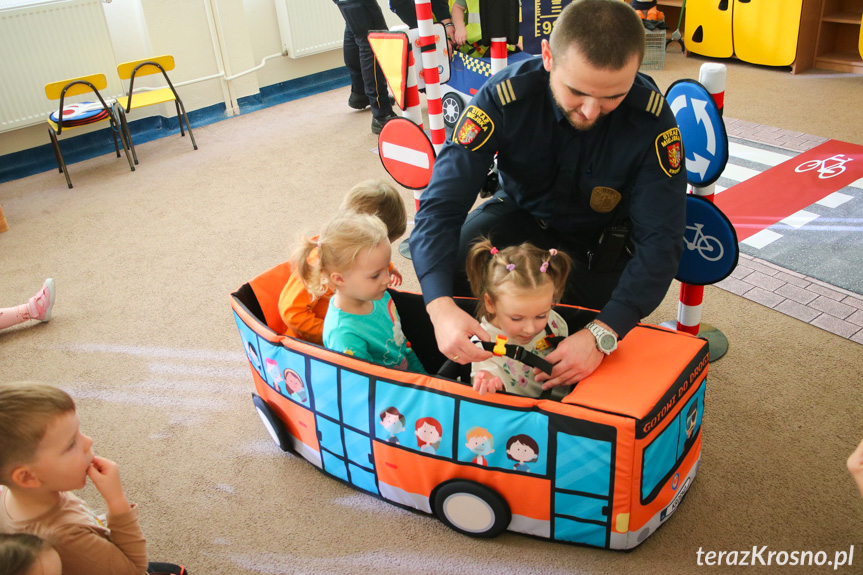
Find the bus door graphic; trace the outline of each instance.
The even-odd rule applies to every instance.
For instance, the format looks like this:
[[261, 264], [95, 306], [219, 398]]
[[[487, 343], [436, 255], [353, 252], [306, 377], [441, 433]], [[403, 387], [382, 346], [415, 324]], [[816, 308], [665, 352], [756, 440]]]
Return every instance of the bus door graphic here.
[[[555, 454], [553, 493], [553, 539], [604, 547], [608, 546], [610, 539], [616, 432], [614, 427], [578, 420], [569, 419], [564, 423], [556, 416], [557, 422], [563, 423], [554, 434]], [[576, 431], [572, 429], [574, 423], [580, 428]]]
[[347, 482], [361, 490], [379, 495], [375, 474], [369, 419], [369, 390], [372, 382], [368, 376], [310, 358], [309, 378], [315, 399], [315, 418], [323, 470]]

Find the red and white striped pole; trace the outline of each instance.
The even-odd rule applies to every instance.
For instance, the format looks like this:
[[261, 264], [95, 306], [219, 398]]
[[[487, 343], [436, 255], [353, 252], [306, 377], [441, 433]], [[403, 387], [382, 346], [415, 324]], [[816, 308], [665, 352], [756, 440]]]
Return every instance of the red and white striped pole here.
[[423, 128], [423, 120], [417, 80], [417, 75], [413, 51], [409, 49], [408, 56], [408, 63], [405, 100], [405, 107], [403, 116], [411, 120], [421, 128]]
[[496, 37], [491, 39], [491, 47], [490, 51], [491, 65], [491, 74], [493, 75], [505, 68], [507, 64], [507, 42], [505, 37]]
[[[704, 287], [682, 283], [681, 288], [679, 302], [677, 325], [677, 330], [695, 335], [698, 335], [700, 329]], [[726, 68], [725, 64], [707, 63], [702, 65], [700, 72], [699, 81], [713, 97], [721, 116], [723, 111], [726, 79]], [[703, 197], [713, 203], [715, 192], [715, 182], [703, 187], [689, 186], [690, 193]]]
[[418, 22], [419, 44], [422, 55], [423, 73], [423, 79], [425, 84], [427, 105], [429, 120], [430, 139], [436, 153], [440, 152], [445, 140], [445, 130], [443, 118], [440, 79], [437, 60], [437, 48], [430, 0], [415, 0], [415, 4]]

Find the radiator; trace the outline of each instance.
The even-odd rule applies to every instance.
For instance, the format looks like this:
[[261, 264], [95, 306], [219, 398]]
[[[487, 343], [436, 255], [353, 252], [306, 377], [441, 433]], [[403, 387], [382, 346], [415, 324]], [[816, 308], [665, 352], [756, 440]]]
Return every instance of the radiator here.
[[[57, 109], [59, 102], [46, 99], [44, 86], [48, 83], [91, 74], [104, 73], [108, 79], [108, 88], [101, 93], [105, 99], [115, 98], [124, 92], [116, 71], [117, 66], [101, 0], [62, 0], [30, 6], [0, 9], [0, 105], [0, 133], [44, 122], [48, 113]], [[92, 96], [83, 95], [69, 101], [94, 100]]]
[[293, 58], [297, 58], [341, 48], [344, 35], [345, 23], [337, 6], [330, 0], [275, 0], [278, 22], [282, 45], [282, 52]]

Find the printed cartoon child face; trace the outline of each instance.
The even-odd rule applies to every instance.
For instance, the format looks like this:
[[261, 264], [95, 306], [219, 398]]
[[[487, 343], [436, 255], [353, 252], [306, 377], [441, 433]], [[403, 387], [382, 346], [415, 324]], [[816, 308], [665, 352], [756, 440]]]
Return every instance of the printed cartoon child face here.
[[303, 383], [298, 374], [296, 374], [293, 370], [287, 369], [284, 372], [284, 378], [286, 387], [290, 393], [299, 393], [304, 387]]
[[697, 408], [693, 407], [688, 414], [687, 419], [686, 433], [688, 439], [691, 438], [697, 422]]
[[404, 429], [404, 427], [402, 424], [398, 415], [390, 413], [384, 413], [381, 423], [385, 429], [391, 432], [395, 433]]
[[423, 442], [431, 444], [437, 443], [441, 438], [441, 436], [435, 428], [428, 423], [424, 423], [420, 428], [416, 430], [416, 436]]
[[491, 452], [493, 446], [486, 436], [475, 436], [468, 438], [466, 446], [470, 451], [476, 454], [483, 455]]
[[508, 455], [514, 460], [524, 463], [534, 460], [538, 455], [532, 448], [517, 441], [515, 441], [507, 451]]
[[70, 491], [80, 489], [86, 485], [88, 469], [93, 459], [91, 448], [93, 443], [91, 439], [80, 431], [79, 419], [75, 410], [57, 416], [49, 423], [44, 436], [37, 449], [34, 461], [27, 465], [40, 481], [43, 487], [52, 491]]
[[361, 301], [376, 301], [382, 299], [390, 282], [390, 276], [388, 271], [391, 255], [391, 246], [385, 239], [372, 249], [361, 252], [349, 269], [338, 274], [334, 274], [334, 282], [339, 293], [345, 296]]
[[493, 301], [487, 294], [485, 298], [485, 306], [489, 313], [495, 317], [490, 321], [494, 326], [502, 330], [509, 340], [519, 345], [525, 345], [545, 329], [553, 303], [554, 289], [553, 285], [549, 282], [536, 289], [517, 288], [511, 285], [503, 286], [498, 295], [497, 300]]

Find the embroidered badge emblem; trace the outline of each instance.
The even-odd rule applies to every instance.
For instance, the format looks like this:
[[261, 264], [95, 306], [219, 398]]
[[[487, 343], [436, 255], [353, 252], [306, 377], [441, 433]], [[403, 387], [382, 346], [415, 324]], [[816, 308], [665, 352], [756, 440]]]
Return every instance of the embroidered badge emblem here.
[[481, 130], [472, 120], [466, 119], [458, 131], [457, 142], [463, 145], [468, 145], [472, 143]]
[[474, 106], [469, 106], [463, 115], [459, 124], [453, 132], [453, 140], [472, 151], [476, 151], [486, 143], [494, 131], [494, 124], [489, 116], [482, 110]]
[[595, 211], [599, 213], [607, 213], [611, 211], [617, 206], [621, 199], [621, 194], [612, 188], [599, 186], [593, 189], [590, 200], [590, 207]]
[[670, 177], [676, 175], [681, 171], [683, 164], [683, 155], [682, 138], [679, 129], [675, 127], [664, 132], [657, 137], [656, 142], [656, 150], [659, 163], [664, 172]]

